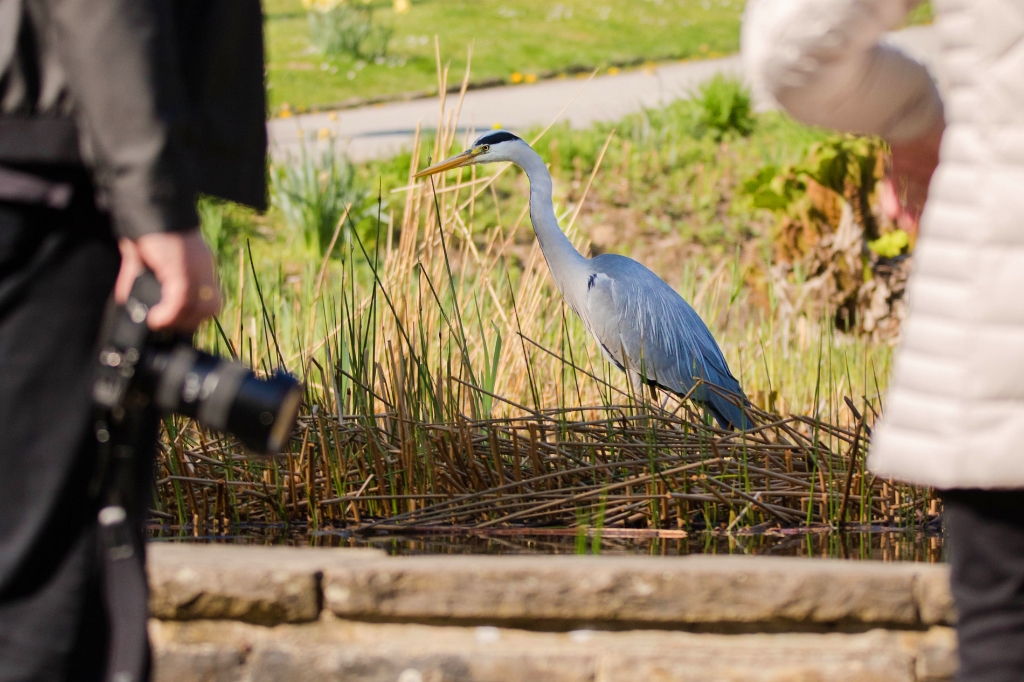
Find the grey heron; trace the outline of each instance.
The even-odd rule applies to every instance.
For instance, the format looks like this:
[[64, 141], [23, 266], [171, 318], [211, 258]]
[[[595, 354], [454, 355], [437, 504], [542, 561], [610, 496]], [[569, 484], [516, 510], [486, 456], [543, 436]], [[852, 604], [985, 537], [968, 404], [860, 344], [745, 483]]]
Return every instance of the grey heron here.
[[705, 384], [713, 384], [734, 395], [744, 404], [749, 404], [709, 329], [692, 307], [670, 286], [642, 264], [621, 255], [603, 254], [590, 259], [579, 253], [558, 225], [552, 198], [552, 179], [543, 160], [525, 141], [505, 130], [492, 130], [480, 136], [468, 150], [420, 171], [415, 177], [419, 178], [468, 165], [510, 161], [526, 172], [530, 185], [530, 217], [540, 246], [556, 284], [566, 302], [581, 319], [607, 359], [626, 375], [637, 392], [645, 384], [683, 396], [691, 391], [698, 377], [705, 382], [696, 388], [691, 397], [710, 411], [723, 428], [747, 428], [742, 408]]

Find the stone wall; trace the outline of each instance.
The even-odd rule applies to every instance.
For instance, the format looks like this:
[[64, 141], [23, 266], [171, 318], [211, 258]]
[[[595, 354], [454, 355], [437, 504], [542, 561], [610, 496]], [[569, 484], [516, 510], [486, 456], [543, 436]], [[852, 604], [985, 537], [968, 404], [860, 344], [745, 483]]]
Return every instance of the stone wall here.
[[487, 556], [388, 557], [375, 550], [315, 549], [150, 544], [151, 624], [157, 682], [260, 680], [388, 682], [607, 682], [712, 680], [951, 680], [955, 665], [954, 619], [946, 567], [924, 564], [717, 556], [665, 557]]

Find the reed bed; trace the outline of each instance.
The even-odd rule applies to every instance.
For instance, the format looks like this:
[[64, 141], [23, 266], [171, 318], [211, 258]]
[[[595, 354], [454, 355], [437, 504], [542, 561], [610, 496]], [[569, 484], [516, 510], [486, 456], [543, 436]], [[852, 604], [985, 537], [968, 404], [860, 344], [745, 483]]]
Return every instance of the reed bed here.
[[[328, 239], [304, 239], [303, 228], [322, 235], [323, 225], [295, 226], [294, 243], [318, 250], [282, 266], [286, 248], [257, 239], [220, 263], [226, 310], [197, 336], [202, 346], [241, 357], [261, 373], [288, 370], [305, 380], [305, 403], [298, 429], [284, 454], [270, 458], [251, 457], [226, 435], [210, 433], [179, 417], [167, 417], [158, 460], [155, 516], [183, 528], [225, 528], [242, 523], [291, 524], [365, 532], [439, 529], [640, 528], [665, 533], [845, 524], [913, 526], [935, 518], [939, 503], [929, 491], [877, 478], [867, 472], [864, 462], [891, 354], [889, 345], [835, 332], [828, 318], [808, 317], [805, 304], [817, 295], [812, 287], [767, 288], [767, 304], [745, 287], [746, 273], [736, 260], [724, 259], [711, 268], [683, 268], [678, 285], [711, 328], [751, 400], [748, 431], [724, 432], [684, 396], [633, 394], [624, 378], [609, 367], [556, 291], [537, 243], [522, 247], [522, 233], [529, 228], [527, 194], [518, 213], [500, 212], [495, 188], [508, 181], [505, 168], [478, 174], [475, 167], [436, 184], [412, 180], [427, 158], [440, 159], [472, 137], [470, 130], [457, 141], [458, 115], [468, 76], [458, 97], [447, 99], [447, 70], [438, 63], [441, 125], [431, 138], [417, 135], [405, 185], [388, 206], [378, 197], [374, 231], [359, 229], [347, 208]], [[585, 254], [590, 247], [577, 221], [613, 137], [609, 135], [576, 201], [559, 209], [566, 233]], [[473, 225], [486, 211], [491, 228], [482, 234]]]
[[[530, 385], [516, 401], [502, 397], [491, 361], [490, 391], [472, 382], [488, 376], [484, 367], [474, 375], [454, 359], [458, 344], [449, 338], [449, 355], [433, 373], [429, 365], [385, 342], [382, 361], [363, 362], [370, 339], [355, 339], [349, 349], [359, 351], [339, 361], [345, 344], [323, 339], [324, 362], [307, 358], [307, 407], [288, 453], [268, 460], [250, 457], [222, 435], [203, 432], [193, 424], [169, 419], [161, 460], [160, 495], [162, 515], [184, 525], [299, 522], [321, 527], [410, 529], [439, 524], [479, 527], [514, 525], [540, 527], [589, 525], [683, 530], [825, 523], [917, 525], [937, 515], [937, 504], [928, 492], [875, 478], [865, 471], [864, 456], [875, 415], [873, 401], [844, 399], [844, 419], [829, 421], [797, 414], [784, 417], [752, 407], [747, 410], [753, 427], [743, 432], [723, 432], [688, 401], [673, 397], [634, 396], [617, 378], [588, 371], [518, 332], [513, 345], [526, 356], [519, 379], [535, 385], [541, 407], [530, 407]], [[591, 406], [544, 408], [545, 399], [565, 392], [610, 397]], [[828, 406], [831, 394], [813, 402]], [[253, 363], [266, 365], [269, 352]]]
[[783, 417], [748, 408], [752, 427], [742, 432], [726, 432], [710, 424], [684, 401], [670, 407], [631, 402], [586, 410], [551, 410], [514, 417], [430, 423], [408, 419], [401, 407], [379, 415], [338, 417], [318, 410], [301, 420], [296, 448], [285, 455], [259, 464], [207, 440], [188, 450], [173, 447], [169, 457], [185, 475], [169, 473], [158, 482], [181, 501], [179, 515], [192, 514], [193, 524], [305, 522], [317, 527], [422, 532], [442, 526], [476, 530], [488, 528], [643, 528], [681, 531], [830, 524], [914, 526], [929, 521], [937, 514], [937, 501], [929, 492], [878, 479], [865, 470], [863, 459], [870, 429], [863, 414], [852, 431], [802, 416]]

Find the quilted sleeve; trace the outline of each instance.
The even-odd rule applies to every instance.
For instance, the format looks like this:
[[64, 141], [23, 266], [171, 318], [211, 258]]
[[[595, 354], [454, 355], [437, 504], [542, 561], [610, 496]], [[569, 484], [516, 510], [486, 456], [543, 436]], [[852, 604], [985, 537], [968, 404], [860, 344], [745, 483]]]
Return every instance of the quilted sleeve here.
[[841, 130], [881, 135], [893, 142], [907, 141], [922, 135], [944, 116], [941, 99], [925, 67], [898, 51], [877, 42], [884, 32], [895, 27], [918, 0], [750, 0], [745, 11], [741, 38], [744, 67], [758, 95], [774, 100], [801, 122]]

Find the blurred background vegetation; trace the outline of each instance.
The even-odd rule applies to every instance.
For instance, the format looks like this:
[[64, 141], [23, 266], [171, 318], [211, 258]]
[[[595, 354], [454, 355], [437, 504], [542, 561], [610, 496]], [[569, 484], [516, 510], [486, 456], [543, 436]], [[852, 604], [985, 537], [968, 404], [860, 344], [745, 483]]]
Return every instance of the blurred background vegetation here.
[[[637, 66], [651, 62], [713, 58], [735, 52], [739, 46], [739, 26], [744, 0], [567, 0], [558, 2], [523, 0], [264, 0], [267, 52], [268, 91], [271, 113], [413, 93], [430, 94], [437, 88], [434, 36], [439, 35], [447, 46], [473, 46], [473, 82], [491, 84], [531, 82], [536, 78], [566, 77], [600, 68]], [[929, 2], [915, 8], [907, 23], [928, 23], [932, 17]], [[452, 74], [465, 70], [465, 49], [450, 54]]]
[[[534, 79], [596, 68], [674, 59], [702, 58], [734, 52], [737, 48], [741, 0], [617, 0], [542, 2], [535, 0], [411, 0], [405, 13], [398, 13], [392, 0], [355, 1], [339, 5], [310, 3], [308, 12], [301, 0], [265, 0], [269, 97], [272, 112], [278, 112], [284, 102], [294, 109], [367, 97], [429, 91], [437, 88], [434, 36], [439, 34], [447, 46], [473, 45], [473, 82], [528, 82]], [[334, 12], [335, 34], [352, 36], [369, 31], [361, 21], [371, 21], [377, 32], [361, 50], [322, 50], [325, 41], [311, 39], [333, 18], [322, 16]], [[465, 49], [451, 55], [452, 74], [465, 70]], [[355, 40], [338, 38], [335, 43], [351, 43]]]

